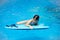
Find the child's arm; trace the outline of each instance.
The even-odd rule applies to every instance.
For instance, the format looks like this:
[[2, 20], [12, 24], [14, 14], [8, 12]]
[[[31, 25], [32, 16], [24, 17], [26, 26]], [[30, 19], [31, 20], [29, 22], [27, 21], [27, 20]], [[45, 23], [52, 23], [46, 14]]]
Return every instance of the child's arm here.
[[22, 24], [27, 22], [29, 20], [27, 20], [23, 21], [17, 22], [17, 24]]
[[30, 27], [32, 29], [34, 28], [30, 25], [29, 24], [31, 23], [32, 19], [28, 21], [25, 25]]

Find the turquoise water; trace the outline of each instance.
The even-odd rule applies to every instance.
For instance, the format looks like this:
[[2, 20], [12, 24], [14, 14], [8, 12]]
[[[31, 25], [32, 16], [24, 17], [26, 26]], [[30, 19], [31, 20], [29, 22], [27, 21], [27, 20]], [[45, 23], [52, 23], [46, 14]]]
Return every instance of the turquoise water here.
[[[2, 0], [0, 4], [0, 40], [60, 40], [60, 6], [58, 5], [59, 4], [54, 2], [59, 2], [60, 4], [59, 0], [58, 1], [54, 0], [56, 1], [52, 0], [4, 0], [6, 1]], [[16, 24], [16, 22], [24, 20], [28, 20], [32, 18], [34, 18], [32, 17], [36, 14], [38, 14], [40, 17], [39, 24], [44, 24], [45, 26], [49, 26], [49, 29], [45, 29], [35, 30], [12, 30], [4, 28], [5, 26], [5, 25], [9, 24], [8, 25], [12, 24]]]

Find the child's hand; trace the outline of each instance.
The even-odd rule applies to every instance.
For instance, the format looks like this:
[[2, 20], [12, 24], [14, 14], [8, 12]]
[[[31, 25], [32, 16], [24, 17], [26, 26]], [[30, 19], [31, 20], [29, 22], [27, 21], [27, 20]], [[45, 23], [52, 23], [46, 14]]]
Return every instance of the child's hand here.
[[30, 29], [33, 29], [32, 25], [31, 27], [30, 25]]

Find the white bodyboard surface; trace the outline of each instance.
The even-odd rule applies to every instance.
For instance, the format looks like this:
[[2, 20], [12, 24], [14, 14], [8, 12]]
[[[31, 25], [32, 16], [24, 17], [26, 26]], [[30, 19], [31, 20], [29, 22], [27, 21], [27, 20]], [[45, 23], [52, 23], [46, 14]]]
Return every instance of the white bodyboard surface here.
[[[24, 25], [17, 25], [17, 27], [12, 26], [14, 27], [9, 26], [11, 27], [6, 27], [5, 25], [5, 28], [12, 29], [18, 29], [16, 30], [20, 29], [22, 30], [26, 29], [24, 30], [30, 29], [30, 28]], [[33, 29], [48, 29], [49, 27], [50, 26], [46, 26], [43, 24], [39, 24], [41, 25], [33, 26], [32, 25]]]

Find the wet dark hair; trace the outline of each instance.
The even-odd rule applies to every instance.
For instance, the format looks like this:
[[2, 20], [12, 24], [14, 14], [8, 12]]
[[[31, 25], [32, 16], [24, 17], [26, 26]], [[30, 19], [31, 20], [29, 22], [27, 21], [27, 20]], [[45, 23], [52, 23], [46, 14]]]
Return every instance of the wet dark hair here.
[[33, 19], [37, 16], [36, 21], [37, 22], [33, 25], [38, 25], [39, 17], [39, 15], [35, 15], [34, 15]]
[[35, 15], [34, 15], [33, 19], [37, 16], [36, 21], [39, 21], [39, 15]]

